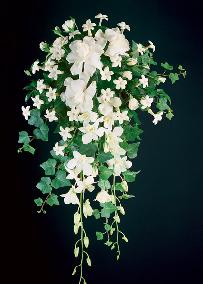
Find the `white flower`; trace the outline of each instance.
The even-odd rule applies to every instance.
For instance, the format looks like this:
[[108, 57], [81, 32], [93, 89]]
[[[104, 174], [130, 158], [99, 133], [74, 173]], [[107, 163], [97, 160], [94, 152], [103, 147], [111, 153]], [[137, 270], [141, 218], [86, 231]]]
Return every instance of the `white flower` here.
[[21, 109], [22, 109], [22, 113], [26, 120], [28, 120], [28, 118], [30, 115], [30, 106], [25, 106], [27, 107], [22, 106]]
[[34, 74], [38, 71], [40, 70], [40, 66], [37, 64], [39, 64], [39, 60], [37, 60], [33, 63], [32, 68], [32, 73]]
[[143, 88], [149, 87], [148, 86], [148, 78], [147, 78], [143, 75], [141, 75], [141, 79], [139, 79], [140, 84], [144, 85], [143, 86]]
[[56, 89], [52, 89], [50, 86], [49, 89], [47, 93], [46, 94], [47, 97], [49, 102], [51, 102], [51, 101], [56, 99]]
[[64, 21], [66, 22], [62, 25], [62, 29], [63, 28], [65, 32], [68, 32], [74, 28], [75, 22], [75, 21], [71, 19], [72, 20], [70, 20]]
[[100, 103], [105, 102], [109, 102], [111, 98], [112, 98], [115, 93], [114, 91], [113, 91], [109, 88], [105, 89], [102, 89], [101, 92], [102, 95], [98, 98], [98, 100]]
[[111, 98], [110, 103], [114, 106], [112, 107], [119, 108], [121, 106], [122, 102], [120, 98], [118, 97], [115, 97]]
[[93, 212], [93, 210], [90, 204], [89, 199], [87, 199], [83, 205], [83, 213], [86, 218], [89, 216], [92, 216]]
[[163, 112], [162, 110], [161, 112], [159, 112], [155, 114], [153, 113], [154, 118], [153, 123], [154, 124], [156, 125], [158, 122], [162, 120]]
[[164, 83], [166, 80], [166, 78], [164, 77], [159, 76], [158, 79], [159, 82]]
[[75, 31], [69, 33], [69, 39], [71, 39], [75, 37], [75, 35], [80, 34], [79, 30], [75, 30]]
[[64, 141], [65, 141], [69, 138], [72, 138], [72, 135], [69, 133], [74, 129], [72, 128], [67, 127], [63, 128], [61, 125], [60, 127], [60, 132], [59, 133]]
[[131, 110], [135, 110], [139, 107], [139, 103], [137, 99], [133, 98], [132, 97], [129, 101], [129, 109]]
[[106, 15], [104, 15], [100, 13], [94, 17], [99, 19], [99, 25], [100, 27], [103, 20], [107, 20], [108, 22], [108, 16]]
[[155, 49], [155, 45], [152, 43], [154, 42], [148, 41], [150, 45], [147, 47], [150, 48], [153, 50], [154, 53]]
[[111, 130], [113, 126], [116, 119], [116, 117], [115, 113], [112, 112], [110, 113], [109, 114], [104, 116], [103, 118], [104, 126], [106, 129]]
[[67, 111], [67, 116], [69, 117], [69, 121], [78, 121], [79, 117], [79, 113], [80, 113], [78, 109], [76, 107], [72, 107], [70, 111]]
[[58, 65], [54, 65], [50, 71], [49, 75], [47, 76], [52, 79], [57, 80], [58, 76], [59, 75], [64, 73], [58, 69]]
[[64, 56], [65, 52], [65, 50], [63, 48], [59, 47], [51, 47], [50, 50], [51, 55], [51, 59], [59, 61]]
[[125, 157], [121, 157], [117, 155], [115, 157], [111, 159], [106, 162], [111, 170], [112, 168], [113, 170], [115, 175], [118, 176], [122, 173], [120, 172], [124, 172], [132, 166], [132, 162], [127, 160], [127, 159], [126, 155]]
[[119, 79], [113, 81], [113, 82], [116, 86], [116, 89], [119, 89], [117, 90], [121, 89], [125, 89], [126, 87], [127, 81], [125, 80], [121, 77], [117, 78]]
[[83, 122], [83, 125], [86, 125], [90, 123], [91, 122], [95, 122], [97, 120], [98, 116], [99, 115], [95, 112], [91, 111], [87, 112], [85, 112], [79, 115], [79, 121]]
[[59, 155], [64, 156], [64, 152], [63, 152], [66, 146], [66, 145], [59, 146], [59, 145], [58, 141], [53, 148], [53, 150], [57, 156]]
[[110, 81], [111, 79], [111, 75], [115, 74], [113, 73], [115, 72], [110, 71], [109, 67], [105, 67], [104, 70], [100, 70], [101, 78], [101, 80], [105, 80]]
[[43, 90], [47, 88], [45, 84], [44, 85], [44, 80], [42, 79], [37, 81], [37, 85], [36, 89], [38, 90], [40, 94], [44, 91]]
[[146, 49], [144, 48], [142, 44], [137, 44], [137, 50], [142, 56], [143, 54], [144, 53]]
[[151, 107], [152, 101], [153, 103], [153, 98], [152, 98], [147, 95], [146, 96], [141, 98], [140, 102], [142, 106], [141, 108], [143, 109]]
[[82, 40], [76, 40], [72, 42], [69, 46], [69, 47], [71, 51], [67, 56], [66, 58], [69, 63], [73, 63], [72, 67], [70, 69], [72, 75], [81, 75], [83, 72], [91, 77], [98, 67], [98, 69], [102, 69], [102, 64], [101, 59], [100, 57], [103, 52], [103, 48], [91, 37], [89, 37], [85, 36]]
[[104, 147], [104, 152], [110, 152], [114, 155], [124, 155], [126, 151], [122, 148], [120, 147], [119, 143], [123, 141], [121, 138], [121, 136], [123, 132], [123, 128], [121, 127], [116, 127], [112, 130], [106, 131], [106, 139]]
[[125, 78], [129, 79], [127, 80], [132, 80], [132, 72], [130, 71], [124, 71], [122, 76]]
[[88, 19], [85, 24], [82, 25], [82, 27], [84, 32], [87, 31], [88, 32], [88, 36], [92, 36], [91, 30], [93, 30], [96, 25], [95, 23], [92, 23], [90, 19]]
[[47, 108], [46, 113], [44, 116], [50, 121], [48, 122], [52, 122], [58, 120], [57, 116], [56, 118], [56, 114], [55, 110], [51, 110], [50, 112]]
[[122, 22], [117, 24], [120, 28], [122, 33], [125, 29], [129, 31], [130, 31], [130, 26], [125, 23], [126, 22]]
[[111, 195], [109, 195], [107, 191], [103, 190], [101, 190], [97, 195], [95, 200], [101, 203], [111, 202], [112, 198]]
[[67, 78], [63, 84], [67, 87], [66, 88], [65, 92], [61, 94], [61, 98], [63, 102], [72, 109], [72, 108], [77, 107], [80, 111], [81, 112], [87, 112], [92, 110], [93, 106], [93, 101], [92, 99], [96, 92], [96, 83], [94, 80], [86, 89], [86, 85], [85, 81], [80, 79], [74, 80], [71, 78]]
[[78, 198], [75, 192], [74, 191], [74, 187], [70, 187], [72, 188], [68, 191], [68, 193], [60, 195], [62, 196], [60, 197], [64, 197], [64, 203], [67, 204], [77, 204], [79, 205], [80, 203]]
[[34, 96], [36, 97], [31, 97], [32, 101], [34, 102], [33, 105], [34, 106], [38, 109], [40, 109], [41, 105], [44, 104], [44, 101], [39, 98], [39, 95]]
[[136, 65], [138, 61], [137, 62], [137, 58], [128, 58], [127, 63], [128, 66], [131, 66]]
[[116, 115], [118, 122], [119, 120], [119, 124], [121, 124], [125, 121], [129, 121], [129, 119], [128, 114], [127, 116], [128, 111], [124, 111], [122, 112], [118, 111], [117, 113], [116, 111]]
[[76, 193], [80, 193], [85, 191], [86, 188], [89, 192], [92, 192], [94, 189], [95, 188], [93, 184], [94, 183], [94, 179], [93, 176], [87, 176], [89, 177], [82, 179], [84, 180], [77, 179], [77, 188], [75, 190]]
[[99, 127], [99, 122], [98, 120], [93, 124], [89, 124], [83, 127], [80, 127], [79, 130], [83, 133], [85, 133], [82, 136], [82, 140], [83, 144], [87, 144], [91, 142], [91, 141], [95, 141], [97, 140], [104, 135], [104, 129], [103, 127]]
[[116, 55], [110, 58], [112, 63], [112, 67], [121, 67], [122, 57], [118, 55]]
[[53, 67], [55, 66], [55, 62], [51, 59], [50, 58], [45, 62], [44, 67], [44, 71], [48, 71], [51, 72]]
[[41, 42], [39, 45], [40, 48], [43, 52], [47, 46], [47, 43], [45, 42]]
[[88, 176], [92, 175], [93, 169], [91, 163], [93, 163], [94, 159], [93, 157], [88, 157], [85, 155], [80, 154], [78, 151], [73, 151], [73, 154], [74, 158], [67, 162], [69, 163], [66, 164], [66, 168], [73, 170], [75, 167], [78, 173], [83, 172], [83, 174]]

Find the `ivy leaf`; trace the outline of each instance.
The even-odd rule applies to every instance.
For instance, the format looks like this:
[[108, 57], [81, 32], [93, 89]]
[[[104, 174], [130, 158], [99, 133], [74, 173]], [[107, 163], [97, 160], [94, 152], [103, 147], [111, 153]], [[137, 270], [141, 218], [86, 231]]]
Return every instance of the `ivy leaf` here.
[[26, 131], [23, 131], [19, 132], [19, 138], [18, 143], [29, 144], [30, 140], [28, 133]]
[[124, 189], [121, 183], [116, 183], [115, 186], [115, 190], [119, 191], [124, 192]]
[[156, 105], [157, 108], [161, 111], [167, 110], [169, 107], [167, 103], [167, 99], [165, 98], [159, 98], [159, 100], [157, 104]]
[[104, 227], [107, 232], [111, 230], [111, 226], [110, 225], [106, 223], [104, 226]]
[[138, 147], [139, 149], [140, 142], [136, 142], [138, 143], [133, 143], [128, 145], [127, 152], [128, 157], [131, 159], [135, 158], [136, 156], [137, 158]]
[[173, 66], [169, 65], [166, 61], [165, 63], [161, 63], [161, 65], [164, 69], [169, 70], [173, 70]]
[[124, 179], [128, 182], [134, 182], [137, 174], [138, 173], [140, 172], [136, 172], [127, 170], [128, 171], [123, 172]]
[[102, 180], [108, 180], [109, 177], [113, 174], [113, 170], [110, 169], [105, 166], [103, 166], [103, 165], [99, 167], [100, 176]]
[[101, 232], [96, 232], [97, 241], [98, 240], [103, 240], [103, 233]]
[[25, 151], [30, 153], [34, 155], [35, 151], [35, 148], [28, 144], [24, 144], [23, 149]]
[[134, 195], [123, 194], [123, 195], [118, 197], [121, 199], [127, 199], [125, 200], [135, 197]]
[[52, 181], [51, 185], [56, 189], [57, 189], [61, 187], [70, 186], [71, 184], [69, 180], [67, 179], [66, 178], [66, 172], [63, 170], [58, 170], [56, 174], [56, 176]]
[[55, 173], [55, 168], [57, 163], [55, 159], [53, 159], [49, 158], [48, 160], [40, 165], [40, 167], [44, 169], [45, 173], [45, 175], [54, 175]]
[[58, 196], [57, 195], [52, 193], [47, 200], [46, 203], [51, 206], [55, 205], [59, 205]]
[[170, 72], [169, 77], [171, 80], [172, 84], [173, 84], [177, 81], [179, 80], [179, 75], [176, 73], [171, 73]]
[[45, 124], [43, 123], [40, 127], [34, 130], [33, 133], [37, 139], [41, 139], [43, 141], [48, 141], [48, 137], [49, 127]]
[[169, 111], [166, 115], [166, 116], [170, 121], [172, 119], [174, 115], [173, 114], [173, 113]]
[[99, 162], [102, 163], [106, 162], [106, 161], [111, 159], [112, 157], [113, 159], [113, 155], [109, 152], [105, 153], [104, 151], [103, 153], [99, 153], [99, 155], [97, 157]]
[[90, 143], [88, 144], [82, 144], [79, 149], [79, 152], [83, 155], [89, 156], [90, 157], [94, 157], [97, 150], [97, 148], [96, 144]]
[[117, 208], [114, 204], [110, 202], [105, 202], [107, 203], [101, 203], [102, 208], [103, 207], [101, 211], [101, 217], [109, 218], [111, 213], [115, 212], [117, 209]]
[[50, 184], [51, 184], [51, 179], [48, 177], [42, 177], [40, 181], [37, 185], [36, 187], [44, 194], [49, 193], [51, 192], [52, 188]]
[[31, 125], [36, 126], [34, 127], [39, 127], [44, 123], [42, 118], [40, 116], [40, 110], [36, 109], [32, 109], [34, 110], [31, 110], [31, 116], [28, 121], [28, 124]]
[[143, 132], [143, 130], [139, 128], [138, 124], [134, 125], [136, 126], [127, 125], [124, 130], [124, 135], [127, 140], [131, 142], [135, 141], [136, 139], [140, 140], [140, 134], [144, 133]]
[[101, 189], [110, 189], [111, 186], [108, 180], [99, 180], [98, 185]]
[[95, 209], [93, 212], [93, 214], [95, 218], [95, 219], [99, 219], [100, 217], [100, 213], [98, 209]]
[[38, 198], [34, 200], [35, 204], [38, 206], [42, 206], [43, 202], [42, 198]]

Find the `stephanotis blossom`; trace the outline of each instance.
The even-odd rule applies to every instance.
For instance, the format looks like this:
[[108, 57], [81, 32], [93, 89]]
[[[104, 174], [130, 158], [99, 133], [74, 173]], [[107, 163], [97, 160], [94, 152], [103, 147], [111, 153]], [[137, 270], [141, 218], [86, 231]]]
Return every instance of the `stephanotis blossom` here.
[[73, 151], [73, 156], [74, 158], [69, 161], [66, 166], [67, 168], [73, 170], [71, 169], [77, 168], [77, 171], [78, 173], [83, 172], [84, 175], [88, 176], [92, 175], [93, 169], [92, 165], [91, 164], [93, 163], [94, 159], [93, 157], [88, 157], [85, 155], [80, 154], [78, 151]]
[[22, 113], [26, 120], [28, 120], [28, 118], [30, 115], [30, 106], [25, 106], [27, 107], [22, 106], [21, 110], [22, 108]]
[[79, 130], [83, 133], [85, 133], [82, 136], [82, 140], [83, 144], [87, 144], [93, 141], [96, 141], [100, 138], [98, 137], [102, 137], [104, 134], [105, 129], [104, 128], [99, 126], [99, 122], [98, 120], [93, 124], [89, 124], [83, 127], [79, 128]]

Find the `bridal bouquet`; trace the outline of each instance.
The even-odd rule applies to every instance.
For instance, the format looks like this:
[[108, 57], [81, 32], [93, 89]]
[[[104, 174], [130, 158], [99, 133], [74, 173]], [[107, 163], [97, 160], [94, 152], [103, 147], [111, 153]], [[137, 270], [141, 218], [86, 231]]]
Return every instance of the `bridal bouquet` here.
[[[142, 132], [139, 114], [143, 112], [152, 117], [152, 122], [155, 126], [164, 117], [170, 120], [173, 116], [170, 98], [161, 86], [167, 81], [176, 82], [181, 76], [185, 77], [186, 71], [180, 64], [176, 70], [166, 62], [158, 66], [153, 57], [155, 46], [150, 40], [145, 45], [132, 41], [131, 45], [123, 33], [130, 31], [130, 27], [124, 22], [119, 22], [115, 28], [104, 27], [103, 22], [109, 20], [106, 15], [98, 14], [96, 18], [97, 24], [88, 19], [79, 31], [75, 19], [71, 18], [60, 27], [55, 27], [54, 32], [57, 37], [53, 43], [41, 42], [39, 47], [46, 55], [43, 62], [36, 60], [32, 65], [30, 69], [25, 71], [26, 75], [35, 77], [25, 89], [26, 93], [25, 101], [26, 105], [22, 107], [22, 112], [29, 125], [34, 127], [32, 135], [23, 130], [19, 134], [19, 141], [21, 145], [17, 152], [27, 151], [34, 154], [35, 149], [31, 144], [36, 139], [50, 142], [52, 148], [49, 158], [40, 165], [43, 171], [43, 176], [36, 186], [40, 191], [40, 197], [34, 200], [39, 212], [46, 213], [46, 207], [62, 203], [74, 205], [75, 211], [73, 218], [74, 224], [74, 233], [77, 238], [74, 249], [74, 254], [79, 260], [73, 271], [73, 275], [79, 272], [79, 283], [86, 283], [83, 272], [83, 264], [91, 265], [91, 259], [88, 253], [88, 249], [90, 241], [85, 226], [85, 220], [90, 217], [102, 222], [104, 227], [102, 231], [95, 231], [95, 237], [116, 252], [117, 261], [120, 256], [120, 241], [128, 242], [127, 238], [120, 228], [121, 216], [125, 214], [124, 204], [126, 200], [133, 197], [128, 191], [128, 182], [134, 182], [138, 172], [131, 170], [133, 162], [129, 161], [137, 156]], [[48, 138], [51, 131], [51, 139]]]

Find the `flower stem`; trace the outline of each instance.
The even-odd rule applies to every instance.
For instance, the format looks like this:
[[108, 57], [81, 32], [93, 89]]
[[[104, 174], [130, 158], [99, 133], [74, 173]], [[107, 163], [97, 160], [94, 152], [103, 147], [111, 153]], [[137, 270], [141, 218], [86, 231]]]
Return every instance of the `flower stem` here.
[[84, 251], [84, 236], [83, 219], [83, 201], [84, 195], [83, 197], [83, 192], [81, 192], [80, 195], [80, 209], [81, 231], [81, 254], [80, 271], [80, 275], [79, 284], [80, 284], [83, 279], [84, 281], [83, 274], [83, 267]]
[[[115, 216], [116, 230], [116, 237], [117, 253], [117, 260], [118, 260], [120, 256], [120, 252], [119, 239], [119, 231], [117, 219], [118, 217], [117, 209], [115, 212]], [[115, 204], [116, 206], [116, 201], [117, 199], [115, 189], [115, 175], [113, 175], [113, 191], [115, 200]]]

